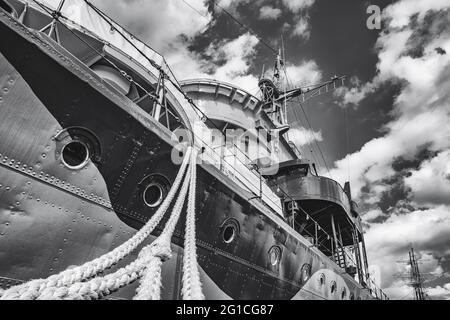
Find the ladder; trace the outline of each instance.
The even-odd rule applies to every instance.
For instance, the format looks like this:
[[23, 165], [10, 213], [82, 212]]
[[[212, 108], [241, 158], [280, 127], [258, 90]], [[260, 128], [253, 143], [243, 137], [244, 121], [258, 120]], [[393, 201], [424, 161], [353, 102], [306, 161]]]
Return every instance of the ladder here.
[[338, 247], [335, 252], [334, 255], [334, 260], [336, 264], [340, 267], [344, 269], [346, 268], [346, 259], [344, 249], [340, 247]]
[[354, 255], [356, 259], [357, 266], [357, 270], [359, 282], [361, 284], [365, 283], [364, 282], [364, 278], [362, 272], [362, 266], [360, 253], [359, 242], [357, 231], [356, 229], [353, 229], [352, 235], [353, 239], [354, 249]]

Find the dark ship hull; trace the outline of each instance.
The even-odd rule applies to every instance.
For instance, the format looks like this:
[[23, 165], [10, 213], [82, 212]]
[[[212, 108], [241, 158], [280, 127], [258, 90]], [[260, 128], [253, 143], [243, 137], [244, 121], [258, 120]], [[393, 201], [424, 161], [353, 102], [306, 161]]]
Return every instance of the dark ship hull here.
[[[0, 287], [4, 289], [31, 279], [46, 277], [104, 254], [125, 241], [150, 218], [153, 212], [141, 200], [142, 182], [150, 175], [160, 175], [172, 182], [179, 168], [170, 159], [174, 143], [171, 132], [134, 103], [120, 95], [69, 52], [41, 33], [27, 28], [4, 10], [0, 10], [0, 259]], [[204, 293], [207, 299], [372, 299], [371, 293], [293, 229], [279, 216], [272, 212], [250, 193], [240, 187], [215, 167], [203, 163], [198, 169], [197, 192], [197, 251]], [[171, 260], [164, 262], [162, 299], [180, 299], [184, 222], [182, 217], [172, 239], [174, 254]], [[59, 158], [65, 133], [92, 137], [92, 161], [81, 170], [75, 171], [66, 169]], [[231, 243], [223, 242], [223, 228], [231, 221], [238, 224], [239, 230], [236, 240]], [[276, 265], [271, 264], [268, 253], [274, 245], [282, 249], [281, 261]], [[112, 297], [128, 299], [132, 297], [136, 286], [132, 285], [116, 292]], [[112, 268], [111, 272], [135, 259], [137, 254], [133, 254]], [[162, 231], [158, 228], [145, 243], [149, 243]], [[303, 265], [310, 265], [310, 274], [305, 278]]]

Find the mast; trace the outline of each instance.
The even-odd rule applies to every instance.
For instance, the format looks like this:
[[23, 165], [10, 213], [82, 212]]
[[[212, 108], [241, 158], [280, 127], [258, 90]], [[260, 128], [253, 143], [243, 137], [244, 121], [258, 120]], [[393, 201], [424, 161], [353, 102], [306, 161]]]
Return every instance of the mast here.
[[425, 300], [425, 296], [424, 291], [422, 286], [423, 280], [418, 267], [417, 259], [415, 255], [413, 247], [412, 246], [409, 252], [409, 263], [411, 267], [410, 274], [411, 286], [413, 287], [415, 298], [415, 300]]
[[[282, 40], [282, 47], [278, 52], [275, 61], [272, 79], [266, 77], [263, 69], [262, 77], [259, 81], [258, 85], [262, 93], [262, 100], [263, 104], [262, 108], [271, 119], [276, 126], [276, 130], [283, 134], [287, 133], [290, 128], [288, 119], [287, 118], [287, 103], [295, 98], [300, 98], [304, 102], [312, 98], [329, 92], [331, 87], [332, 91], [336, 89], [336, 83], [340, 81], [344, 82], [345, 76], [334, 76], [328, 81], [312, 85], [291, 89], [287, 90], [287, 83], [288, 81], [284, 56], [284, 44]], [[282, 74], [286, 75], [285, 79]]]

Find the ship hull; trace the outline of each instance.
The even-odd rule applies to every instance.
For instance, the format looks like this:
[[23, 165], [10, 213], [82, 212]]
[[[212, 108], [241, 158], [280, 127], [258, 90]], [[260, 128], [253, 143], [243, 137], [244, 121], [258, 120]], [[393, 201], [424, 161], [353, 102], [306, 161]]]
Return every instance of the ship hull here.
[[[179, 167], [170, 160], [174, 142], [169, 131], [136, 105], [113, 90], [79, 61], [50, 39], [27, 28], [4, 12], [0, 11], [0, 32], [2, 39], [0, 46], [0, 185], [0, 286], [4, 288], [36, 278], [44, 278], [73, 266], [82, 264], [110, 251], [131, 237], [155, 213], [142, 202], [141, 183], [150, 175], [157, 174], [172, 182]], [[206, 299], [370, 299], [370, 294], [340, 268], [287, 225], [281, 217], [268, 209], [258, 200], [249, 200], [253, 195], [238, 186], [215, 167], [202, 164], [198, 170], [197, 193], [197, 254]], [[94, 137], [95, 157], [81, 170], [68, 170], [61, 161], [61, 134], [72, 129], [76, 132], [86, 132]], [[184, 212], [172, 239], [173, 258], [163, 264], [163, 284], [162, 299], [180, 299], [184, 230]], [[223, 225], [231, 221], [238, 224], [239, 234], [230, 244], [223, 240]], [[112, 297], [128, 299], [132, 298], [136, 284], [117, 291]], [[270, 262], [269, 251], [274, 245], [282, 249], [281, 260], [275, 265]], [[111, 272], [135, 259], [138, 250], [107, 272]], [[143, 245], [150, 243], [160, 233], [166, 219], [161, 224]], [[310, 266], [311, 271], [307, 279], [302, 279], [302, 267], [306, 264]]]

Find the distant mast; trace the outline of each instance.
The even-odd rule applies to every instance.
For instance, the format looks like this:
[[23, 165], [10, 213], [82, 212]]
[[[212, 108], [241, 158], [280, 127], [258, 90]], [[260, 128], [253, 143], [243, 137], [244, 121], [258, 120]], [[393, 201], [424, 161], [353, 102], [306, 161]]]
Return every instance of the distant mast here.
[[425, 295], [422, 284], [423, 284], [423, 278], [419, 270], [417, 259], [416, 255], [415, 255], [413, 247], [412, 246], [409, 252], [409, 253], [410, 275], [411, 286], [413, 287], [415, 300], [425, 300]]

